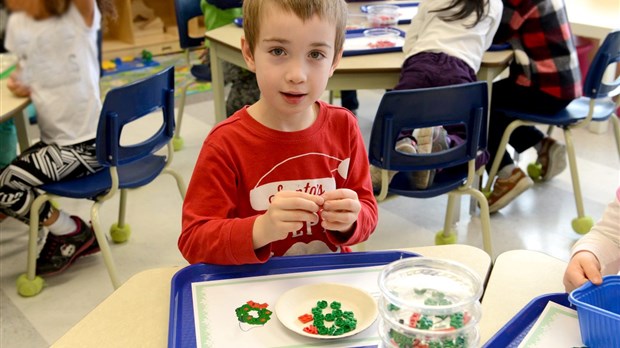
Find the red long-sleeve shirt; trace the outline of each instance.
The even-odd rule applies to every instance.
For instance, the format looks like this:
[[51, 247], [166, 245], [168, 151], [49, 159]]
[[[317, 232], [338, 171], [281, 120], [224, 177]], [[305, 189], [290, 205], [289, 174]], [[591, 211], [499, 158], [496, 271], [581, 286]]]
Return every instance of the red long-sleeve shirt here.
[[[190, 263], [241, 264], [265, 262], [272, 256], [341, 252], [349, 251], [348, 246], [365, 241], [375, 229], [378, 218], [377, 204], [372, 192], [367, 153], [356, 119], [348, 110], [318, 101], [319, 109], [316, 121], [309, 128], [294, 132], [277, 131], [264, 126], [252, 118], [244, 108], [216, 126], [204, 142], [196, 164], [183, 206], [182, 231], [178, 243], [180, 251]], [[349, 188], [357, 193], [362, 206], [353, 232], [344, 241], [342, 233], [326, 231], [318, 224], [310, 226], [306, 223], [300, 231], [292, 231], [286, 238], [254, 250], [252, 240], [252, 230], [255, 219], [268, 209], [270, 197], [280, 190], [298, 190], [319, 195], [337, 188]]]

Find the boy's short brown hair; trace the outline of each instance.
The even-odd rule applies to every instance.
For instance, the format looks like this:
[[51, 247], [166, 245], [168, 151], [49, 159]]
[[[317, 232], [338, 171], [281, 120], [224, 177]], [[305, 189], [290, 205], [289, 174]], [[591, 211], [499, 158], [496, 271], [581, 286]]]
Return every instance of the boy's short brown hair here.
[[291, 12], [304, 21], [309, 19], [316, 14], [319, 18], [324, 19], [331, 23], [335, 24], [336, 33], [335, 42], [335, 54], [339, 53], [343, 47], [348, 13], [347, 5], [344, 0], [244, 0], [243, 7], [243, 13], [244, 23], [243, 25], [245, 38], [252, 53], [254, 52], [256, 41], [259, 36], [260, 25], [263, 8], [269, 5], [276, 6], [288, 12]]

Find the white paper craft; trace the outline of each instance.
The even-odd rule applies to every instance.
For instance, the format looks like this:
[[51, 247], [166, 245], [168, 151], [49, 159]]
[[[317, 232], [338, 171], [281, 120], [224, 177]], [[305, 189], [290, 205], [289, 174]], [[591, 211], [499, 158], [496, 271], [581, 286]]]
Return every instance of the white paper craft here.
[[558, 304], [549, 300], [547, 305], [529, 332], [518, 347], [521, 348], [538, 348], [561, 347], [583, 347], [577, 314], [575, 310]]

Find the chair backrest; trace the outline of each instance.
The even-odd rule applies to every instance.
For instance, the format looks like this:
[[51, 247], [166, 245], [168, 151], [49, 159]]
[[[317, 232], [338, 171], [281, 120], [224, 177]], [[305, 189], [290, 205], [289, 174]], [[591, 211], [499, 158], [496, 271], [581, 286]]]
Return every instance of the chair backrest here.
[[[157, 151], [169, 143], [173, 136], [175, 124], [174, 115], [174, 67], [170, 67], [147, 78], [110, 90], [105, 97], [99, 121], [96, 140], [97, 158], [100, 163], [106, 166], [114, 166], [123, 165], [145, 157]], [[135, 144], [121, 145], [121, 135], [123, 126], [160, 109], [163, 116], [163, 121], [160, 127], [147, 139]]]
[[608, 34], [605, 39], [596, 52], [594, 57], [588, 70], [584, 84], [584, 96], [591, 98], [596, 98], [611, 97], [620, 94], [620, 78], [617, 74], [615, 80], [608, 82], [604, 82], [603, 79], [608, 66], [612, 64], [620, 62], [620, 30]]
[[[369, 157], [370, 163], [383, 169], [398, 170], [411, 170], [413, 166], [417, 170], [426, 169], [447, 168], [462, 164], [476, 157], [477, 150], [486, 148], [486, 137], [488, 105], [487, 82], [482, 81], [456, 85], [421, 89], [401, 90], [390, 91], [385, 93], [380, 103], [372, 128], [369, 147]], [[466, 139], [465, 143], [445, 151], [429, 154], [409, 155], [401, 153], [395, 150], [395, 143], [401, 130], [414, 129], [442, 125], [463, 125], [466, 132]]]
[[174, 0], [179, 39], [181, 48], [185, 49], [202, 46], [204, 41], [204, 37], [191, 37], [189, 33], [189, 21], [192, 19], [203, 15], [200, 5], [200, 0]]

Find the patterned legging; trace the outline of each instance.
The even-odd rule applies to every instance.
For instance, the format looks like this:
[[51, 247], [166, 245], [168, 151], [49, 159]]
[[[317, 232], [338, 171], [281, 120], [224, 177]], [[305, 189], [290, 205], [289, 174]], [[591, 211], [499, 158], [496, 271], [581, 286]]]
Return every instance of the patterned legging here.
[[[0, 171], [0, 212], [6, 215], [11, 216], [27, 224], [29, 223], [30, 207], [38, 194], [36, 187], [49, 183], [77, 178], [94, 173], [102, 169], [96, 158], [94, 139], [82, 143], [66, 146], [49, 145], [39, 142], [23, 152], [9, 165]], [[50, 202], [46, 202], [39, 213], [40, 221], [45, 221], [51, 214], [52, 210]]]

